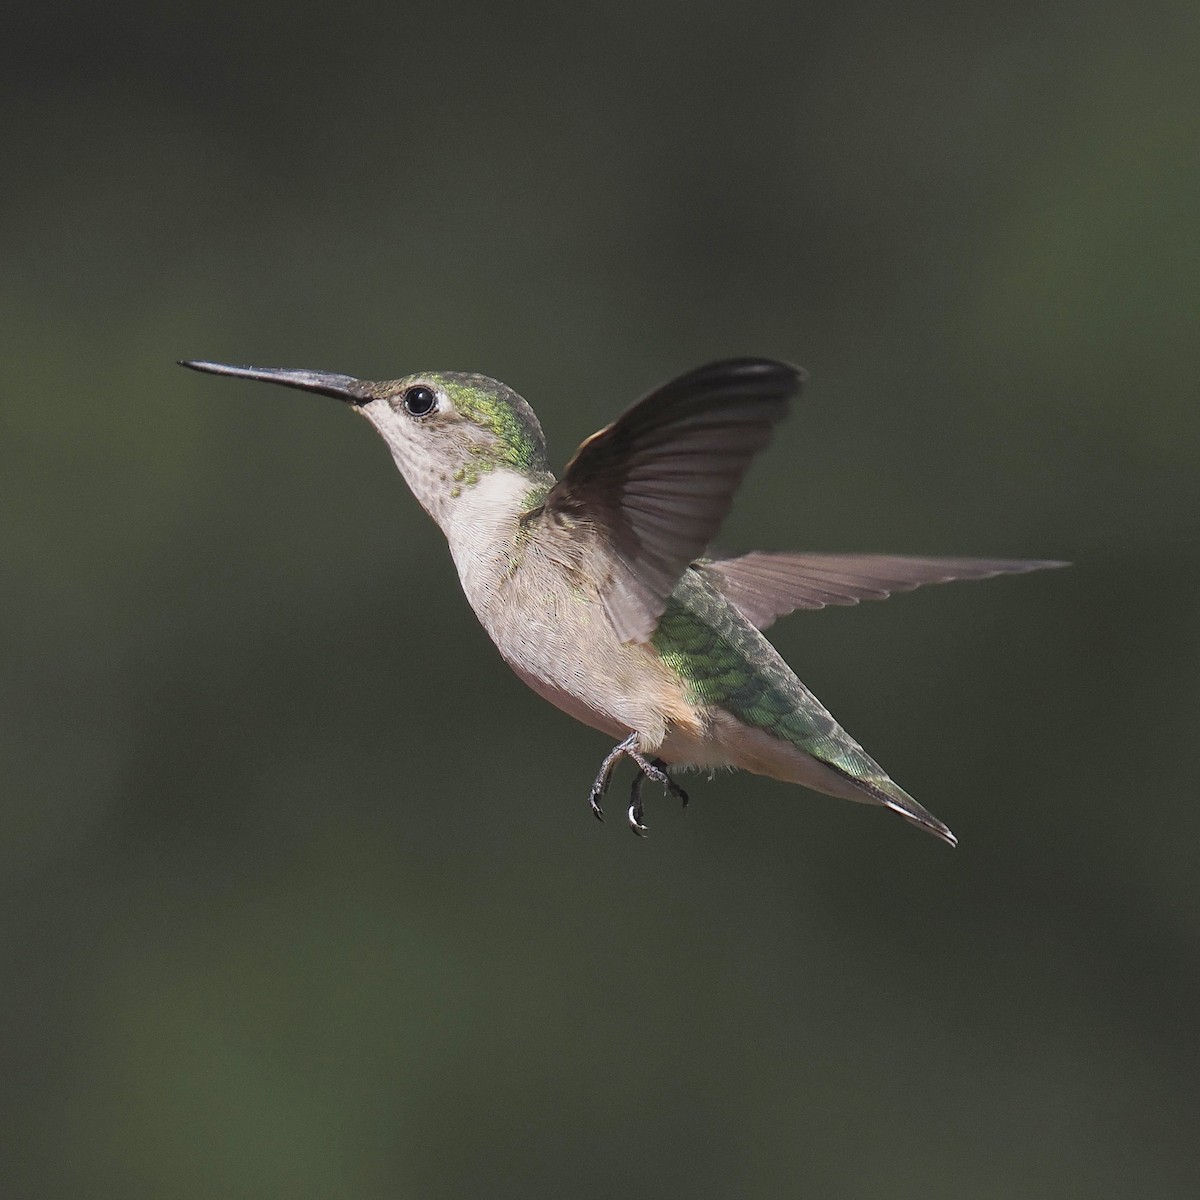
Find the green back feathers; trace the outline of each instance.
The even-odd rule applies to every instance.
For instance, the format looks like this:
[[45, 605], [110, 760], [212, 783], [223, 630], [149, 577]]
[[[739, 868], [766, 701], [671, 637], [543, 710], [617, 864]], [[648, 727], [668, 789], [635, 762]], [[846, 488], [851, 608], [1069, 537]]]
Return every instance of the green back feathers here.
[[723, 707], [741, 720], [794, 745], [854, 778], [871, 778], [883, 772], [839, 726], [758, 630], [696, 570], [686, 570], [670, 599], [652, 640], [653, 647], [689, 688], [693, 701]]

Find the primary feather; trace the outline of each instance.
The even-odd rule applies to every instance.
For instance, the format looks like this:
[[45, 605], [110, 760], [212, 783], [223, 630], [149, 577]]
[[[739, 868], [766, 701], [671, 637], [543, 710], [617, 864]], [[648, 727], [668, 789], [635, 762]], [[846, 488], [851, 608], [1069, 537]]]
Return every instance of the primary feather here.
[[825, 553], [753, 553], [702, 561], [693, 566], [709, 574], [720, 589], [759, 630], [766, 630], [778, 618], [799, 609], [819, 609], [829, 605], [854, 605], [865, 599], [883, 599], [896, 592], [910, 591], [922, 585], [992, 577], [1066, 566], [1064, 562], [1053, 560], [1032, 560]]

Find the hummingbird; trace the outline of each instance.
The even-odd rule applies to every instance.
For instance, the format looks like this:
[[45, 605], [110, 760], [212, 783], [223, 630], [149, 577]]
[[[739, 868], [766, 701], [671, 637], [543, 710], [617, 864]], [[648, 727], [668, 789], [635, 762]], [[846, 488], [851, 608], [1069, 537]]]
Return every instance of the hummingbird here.
[[628, 757], [636, 769], [625, 817], [634, 833], [645, 834], [642, 783], [650, 778], [686, 806], [688, 797], [668, 769], [741, 769], [844, 799], [885, 807], [954, 847], [954, 833], [901, 788], [832, 717], [763, 635], [776, 619], [794, 611], [852, 604], [933, 583], [1010, 574], [1066, 565], [1058, 561], [856, 554], [753, 552], [729, 556], [709, 549], [753, 456], [764, 447], [808, 379], [805, 371], [782, 361], [749, 357], [712, 362], [659, 386], [580, 445], [559, 479], [551, 473], [543, 430], [529, 403], [505, 384], [481, 374], [434, 371], [378, 382], [328, 372], [183, 361], [180, 365], [203, 372], [272, 383], [339, 399], [379, 433], [413, 494], [445, 535], [465, 594], [483, 627], [518, 678], [558, 709], [617, 740], [590, 787], [589, 806], [598, 819], [615, 765]]

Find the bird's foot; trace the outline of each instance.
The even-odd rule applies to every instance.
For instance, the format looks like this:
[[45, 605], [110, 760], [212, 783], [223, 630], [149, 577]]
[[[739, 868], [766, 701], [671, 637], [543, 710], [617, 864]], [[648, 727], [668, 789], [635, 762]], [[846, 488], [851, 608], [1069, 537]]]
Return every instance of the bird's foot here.
[[671, 778], [667, 772], [667, 764], [661, 759], [656, 758], [652, 763], [660, 770], [662, 778], [658, 779], [668, 794], [681, 801], [681, 807], [686, 809], [689, 802], [688, 793]]
[[667, 764], [660, 758], [649, 759], [638, 750], [636, 733], [631, 733], [627, 738], [612, 749], [603, 761], [589, 795], [589, 804], [594, 815], [603, 822], [603, 811], [600, 801], [607, 790], [616, 764], [623, 755], [631, 758], [638, 769], [632, 784], [627, 819], [632, 831], [639, 836], [645, 836], [644, 811], [641, 795], [644, 780], [648, 778], [659, 784], [686, 807], [688, 803], [688, 793], [674, 781], [667, 772]]
[[670, 777], [667, 771], [667, 764], [660, 758], [647, 760], [635, 752], [630, 752], [630, 756], [634, 759], [643, 774], [662, 786], [668, 794], [681, 801], [682, 807], [687, 807], [689, 800], [688, 793]]
[[688, 795], [668, 774], [665, 762], [659, 758], [648, 760], [633, 749], [626, 752], [637, 764], [638, 770], [631, 789], [631, 801], [627, 816], [632, 831], [639, 836], [645, 836], [647, 831], [644, 821], [644, 810], [641, 798], [641, 790], [645, 779], [649, 778], [662, 785], [667, 792], [681, 801], [683, 808], [688, 805]]
[[646, 777], [643, 771], [639, 767], [631, 788], [630, 804], [627, 813], [628, 822], [633, 833], [641, 838], [648, 832], [643, 822], [644, 812], [641, 797], [642, 785]]
[[605, 758], [594, 782], [589, 797], [589, 805], [595, 817], [603, 823], [604, 817], [603, 810], [600, 802], [609, 785], [614, 767], [621, 757], [630, 752], [636, 743], [636, 734], [631, 734], [624, 741], [613, 748]]

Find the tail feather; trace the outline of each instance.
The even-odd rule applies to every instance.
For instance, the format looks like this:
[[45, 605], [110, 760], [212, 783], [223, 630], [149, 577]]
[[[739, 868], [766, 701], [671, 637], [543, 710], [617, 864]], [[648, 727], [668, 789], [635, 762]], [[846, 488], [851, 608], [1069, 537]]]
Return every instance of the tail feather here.
[[885, 775], [866, 778], [853, 776], [841, 771], [833, 764], [827, 764], [872, 799], [902, 816], [911, 823], [941, 839], [952, 847], [957, 846], [957, 839], [951, 830]]
[[[708, 735], [701, 741], [682, 737], [682, 730], [676, 729], [658, 751], [668, 762], [706, 767], [729, 766], [812, 789], [817, 792], [857, 802], [887, 807], [918, 827], [955, 847], [957, 840], [951, 830], [893, 782], [879, 765], [830, 719], [837, 736], [816, 739], [808, 746], [782, 739], [761, 728], [751, 727], [728, 712], [716, 711]], [[714, 745], [722, 750], [719, 758], [711, 754]]]

